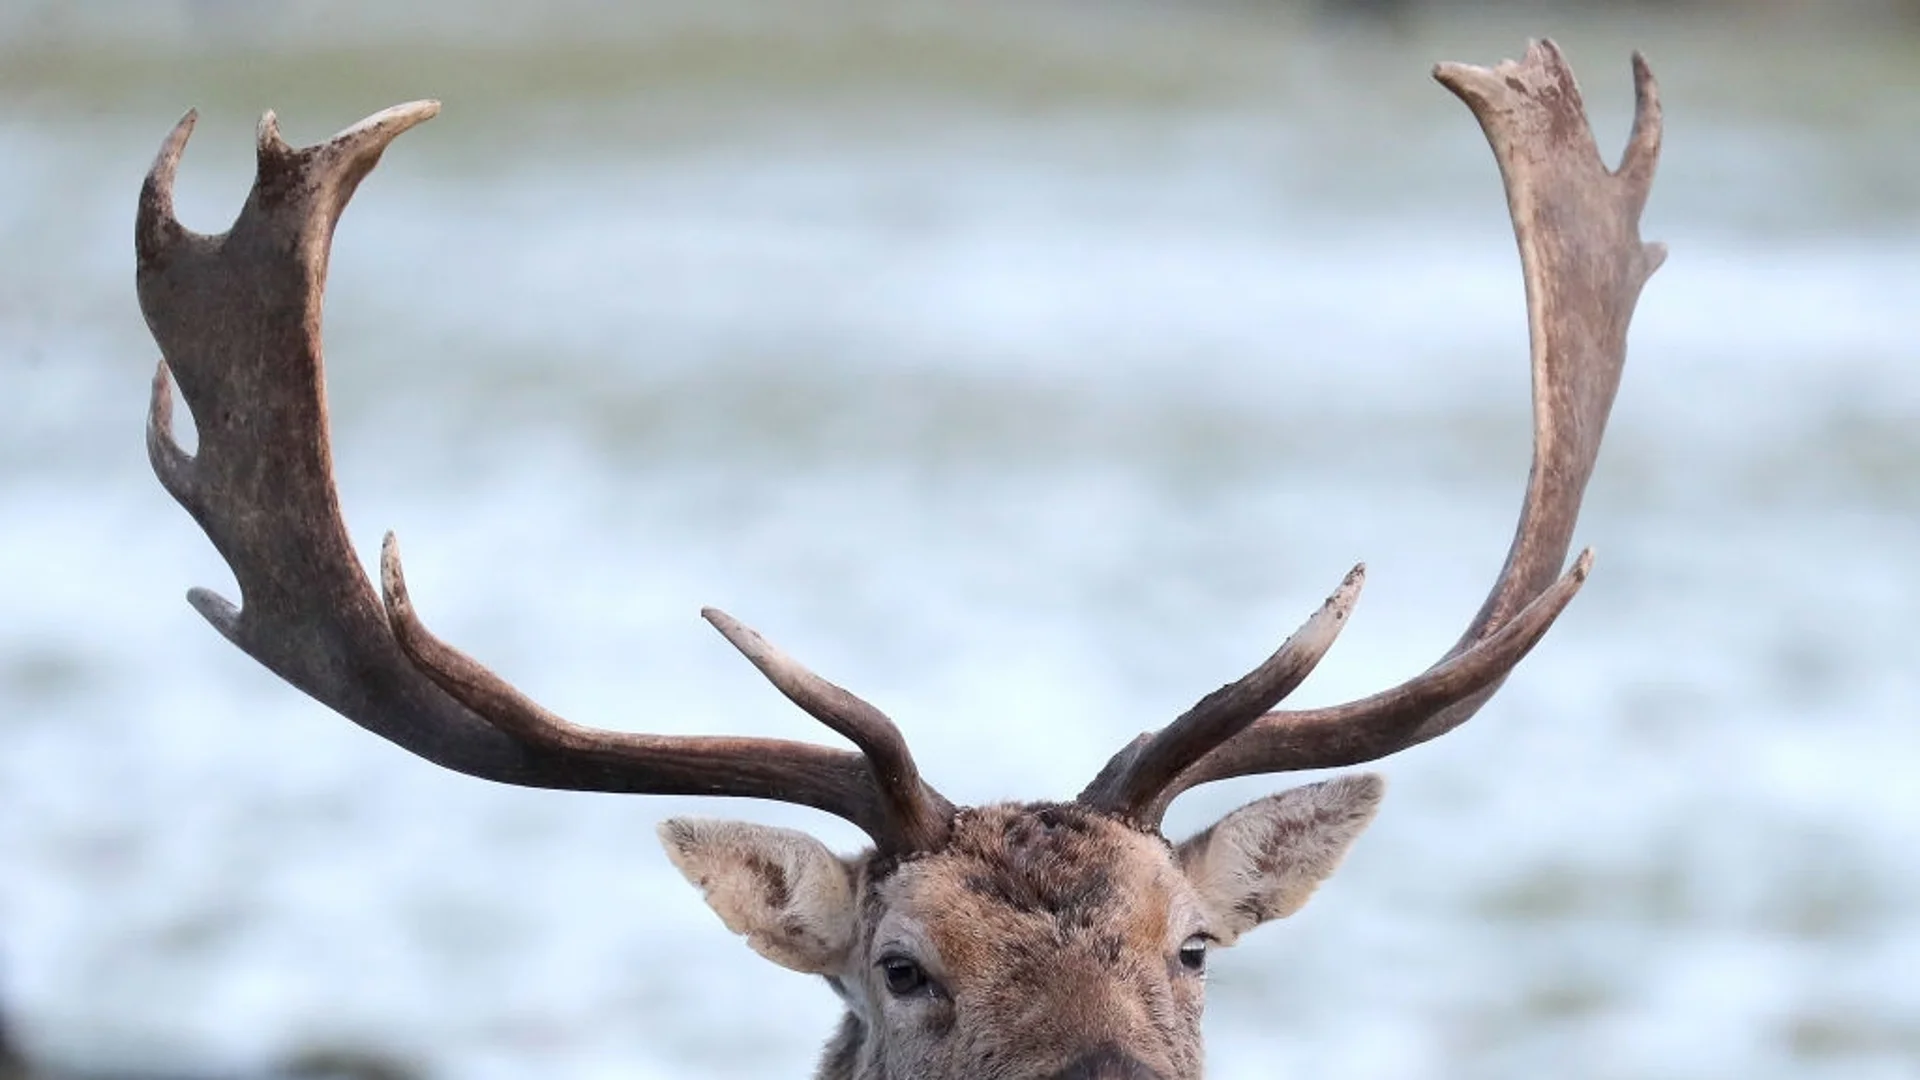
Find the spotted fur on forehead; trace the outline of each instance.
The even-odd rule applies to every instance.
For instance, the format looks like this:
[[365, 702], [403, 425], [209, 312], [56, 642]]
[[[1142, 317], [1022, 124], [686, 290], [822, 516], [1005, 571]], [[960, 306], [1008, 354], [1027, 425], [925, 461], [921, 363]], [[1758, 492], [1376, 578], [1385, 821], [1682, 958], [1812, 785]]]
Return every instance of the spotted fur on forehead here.
[[935, 853], [870, 869], [869, 896], [901, 867], [925, 859], [939, 859], [966, 893], [1017, 914], [1051, 917], [1065, 929], [1085, 929], [1129, 899], [1114, 877], [1114, 841], [1121, 836], [1150, 836], [1103, 813], [1072, 803], [1039, 802], [964, 808], [956, 815], [948, 844]]
[[[966, 808], [957, 812], [947, 843], [937, 850], [896, 861], [861, 884], [861, 937], [874, 951], [861, 959], [870, 981], [876, 957], [904, 946], [937, 978], [955, 1006], [923, 1012], [917, 1028], [889, 1029], [874, 1049], [926, 1069], [913, 1048], [931, 1046], [965, 1068], [940, 1074], [1003, 1078], [1077, 1073], [1062, 1072], [1072, 1058], [1103, 1046], [1120, 1046], [1152, 1067], [1154, 1076], [1199, 1077], [1199, 1023], [1204, 984], [1180, 970], [1171, 949], [1196, 905], [1172, 847], [1159, 837], [1099, 811], [1071, 803], [1040, 802]], [[822, 1071], [830, 1077], [881, 1075]], [[886, 989], [870, 982], [882, 1003]], [[932, 1031], [935, 1043], [919, 1042]]]

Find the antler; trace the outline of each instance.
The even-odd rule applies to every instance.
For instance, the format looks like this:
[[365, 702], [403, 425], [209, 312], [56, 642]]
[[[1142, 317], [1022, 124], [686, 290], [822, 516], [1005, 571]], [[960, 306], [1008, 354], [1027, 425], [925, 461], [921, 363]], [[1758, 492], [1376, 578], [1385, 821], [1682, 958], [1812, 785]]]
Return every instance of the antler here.
[[[1655, 172], [1661, 137], [1661, 111], [1655, 81], [1643, 57], [1634, 54], [1635, 121], [1620, 167], [1610, 173], [1601, 161], [1572, 72], [1551, 41], [1531, 43], [1525, 59], [1489, 69], [1450, 63], [1436, 66], [1435, 78], [1470, 106], [1491, 143], [1504, 181], [1525, 279], [1534, 389], [1533, 462], [1519, 523], [1502, 571], [1464, 635], [1435, 666], [1397, 687], [1351, 703], [1313, 710], [1273, 712], [1242, 726], [1210, 729], [1219, 738], [1196, 753], [1180, 721], [1119, 751], [1080, 797], [1081, 801], [1156, 829], [1172, 799], [1195, 785], [1236, 776], [1349, 765], [1380, 758], [1453, 730], [1479, 710], [1549, 627], [1588, 575], [1592, 553], [1584, 552], [1564, 577], [1560, 574], [1624, 364], [1627, 329], [1640, 291], [1665, 257], [1664, 245], [1640, 242], [1638, 224]], [[1184, 743], [1182, 768], [1169, 775], [1170, 743]]]
[[[331, 233], [354, 190], [395, 137], [438, 113], [437, 101], [388, 108], [317, 146], [295, 150], [283, 141], [271, 112], [259, 124], [257, 181], [229, 232], [208, 237], [185, 230], [174, 218], [172, 192], [177, 166], [197, 117], [188, 112], [164, 142], [141, 193], [135, 233], [140, 304], [164, 358], [155, 374], [147, 434], [150, 458], [161, 483], [197, 521], [235, 574], [243, 601], [238, 608], [208, 590], [194, 589], [188, 599], [227, 639], [273, 672], [357, 724], [438, 765], [486, 779], [526, 786], [612, 792], [743, 796], [803, 804], [841, 816], [866, 831], [885, 852], [909, 852], [940, 844], [954, 809], [921, 779], [899, 731], [878, 709], [810, 672], [722, 613], [705, 616], [795, 703], [861, 748], [862, 754], [779, 740], [634, 734], [581, 728], [549, 713], [491, 671], [429, 633], [414, 613], [391, 534], [382, 551], [384, 610], [354, 556], [334, 487], [323, 383], [321, 311]], [[192, 409], [199, 449], [190, 456], [172, 439], [170, 373]]]

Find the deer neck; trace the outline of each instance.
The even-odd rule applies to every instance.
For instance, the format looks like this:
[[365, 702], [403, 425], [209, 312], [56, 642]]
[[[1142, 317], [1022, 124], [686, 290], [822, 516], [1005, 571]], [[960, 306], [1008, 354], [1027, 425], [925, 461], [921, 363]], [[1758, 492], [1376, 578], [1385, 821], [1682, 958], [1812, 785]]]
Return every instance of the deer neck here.
[[870, 1060], [863, 1069], [868, 1030], [866, 1026], [850, 1009], [824, 1050], [815, 1080], [881, 1080], [882, 1075]]

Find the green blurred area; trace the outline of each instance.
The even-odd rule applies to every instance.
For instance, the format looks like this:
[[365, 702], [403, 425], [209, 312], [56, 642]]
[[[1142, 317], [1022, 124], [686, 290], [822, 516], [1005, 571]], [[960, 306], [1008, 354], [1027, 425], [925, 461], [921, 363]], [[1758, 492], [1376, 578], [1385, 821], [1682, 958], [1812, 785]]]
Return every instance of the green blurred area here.
[[1262, 95], [1299, 81], [1298, 52], [1320, 46], [1338, 54], [1312, 74], [1329, 83], [1344, 73], [1368, 79], [1407, 52], [1472, 59], [1511, 54], [1526, 37], [1551, 35], [1601, 56], [1621, 42], [1647, 50], [1691, 109], [1708, 106], [1774, 117], [1832, 118], [1920, 86], [1920, 0], [1859, 0], [1821, 4], [1750, 2], [1532, 4], [1399, 0], [1365, 2], [1113, 3], [885, 3], [877, 0], [608, 4], [571, 0], [550, 5], [446, 4], [175, 2], [115, 2], [15, 4], [0, 15], [0, 88], [11, 105], [88, 110], [121, 108], [174, 94], [204, 105], [273, 103], [282, 109], [347, 95], [379, 98], [425, 92], [475, 105], [554, 105], [649, 93], [720, 100], [768, 91], [860, 96], [888, 89], [921, 98], [949, 94], [1025, 107], [1102, 102], [1130, 107], [1203, 104]]

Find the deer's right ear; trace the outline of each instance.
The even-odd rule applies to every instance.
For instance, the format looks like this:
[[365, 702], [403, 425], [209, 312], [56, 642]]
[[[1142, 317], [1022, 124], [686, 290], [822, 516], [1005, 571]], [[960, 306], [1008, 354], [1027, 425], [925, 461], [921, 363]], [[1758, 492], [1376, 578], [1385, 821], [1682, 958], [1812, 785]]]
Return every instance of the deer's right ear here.
[[799, 831], [739, 822], [677, 818], [662, 823], [657, 831], [671, 861], [689, 881], [701, 888], [708, 903], [729, 929], [746, 937], [753, 950], [787, 968], [807, 974], [839, 974], [852, 945], [855, 927], [855, 906], [850, 867], [815, 838]]

